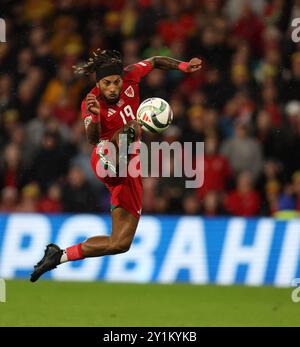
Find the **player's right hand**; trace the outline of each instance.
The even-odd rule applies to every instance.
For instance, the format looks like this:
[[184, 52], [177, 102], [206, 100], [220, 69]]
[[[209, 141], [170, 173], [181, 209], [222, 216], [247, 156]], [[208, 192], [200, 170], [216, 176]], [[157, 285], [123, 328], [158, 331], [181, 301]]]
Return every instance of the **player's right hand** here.
[[86, 106], [87, 110], [95, 115], [100, 115], [100, 104], [97, 99], [95, 95], [91, 93], [89, 93], [86, 98]]

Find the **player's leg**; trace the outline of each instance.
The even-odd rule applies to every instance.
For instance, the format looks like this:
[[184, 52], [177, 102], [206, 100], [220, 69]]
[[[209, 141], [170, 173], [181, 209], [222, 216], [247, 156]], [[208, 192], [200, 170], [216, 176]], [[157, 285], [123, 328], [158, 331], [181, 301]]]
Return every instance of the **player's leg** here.
[[69, 247], [64, 250], [60, 249], [56, 244], [49, 244], [46, 248], [44, 256], [40, 262], [34, 267], [34, 271], [32, 272], [30, 280], [34, 282], [42, 275], [46, 272], [56, 268], [58, 265], [68, 261], [78, 260], [89, 257], [95, 257], [107, 255], [111, 255], [125, 252], [130, 248], [138, 223], [139, 219], [128, 211], [121, 207], [117, 207], [112, 212], [112, 231], [110, 236], [97, 236], [88, 239], [82, 243]]
[[[31, 276], [31, 281], [34, 282], [44, 273], [55, 268], [60, 264], [69, 261], [79, 260], [88, 257], [94, 257], [122, 253], [128, 250], [132, 242], [138, 223], [142, 205], [142, 183], [141, 176], [136, 177], [129, 177], [123, 180], [121, 184], [116, 184], [112, 186], [107, 183], [109, 189], [112, 197], [111, 202], [113, 206], [118, 206], [112, 212], [112, 230], [110, 236], [98, 236], [90, 238], [82, 243], [69, 247], [64, 250], [60, 249], [57, 245], [51, 244], [46, 247], [45, 253], [43, 259], [35, 266]], [[92, 166], [94, 171], [97, 164], [97, 160], [92, 160]]]
[[128, 251], [131, 245], [139, 220], [132, 214], [125, 209], [121, 207], [116, 207], [112, 212], [112, 230], [110, 236], [96, 236], [88, 239], [82, 243], [81, 247], [82, 251], [82, 255], [84, 258], [89, 257], [96, 257], [106, 255], [111, 255], [121, 253]]

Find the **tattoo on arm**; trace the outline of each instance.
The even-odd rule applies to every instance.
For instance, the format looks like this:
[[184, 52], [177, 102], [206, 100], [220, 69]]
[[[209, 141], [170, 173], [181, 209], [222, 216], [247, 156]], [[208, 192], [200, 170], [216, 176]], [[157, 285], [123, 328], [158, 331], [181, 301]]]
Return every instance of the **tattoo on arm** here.
[[175, 59], [169, 57], [163, 56], [154, 56], [154, 57], [147, 59], [151, 64], [152, 62], [153, 67], [156, 68], [164, 70], [169, 70], [178, 69], [178, 65], [182, 62]]

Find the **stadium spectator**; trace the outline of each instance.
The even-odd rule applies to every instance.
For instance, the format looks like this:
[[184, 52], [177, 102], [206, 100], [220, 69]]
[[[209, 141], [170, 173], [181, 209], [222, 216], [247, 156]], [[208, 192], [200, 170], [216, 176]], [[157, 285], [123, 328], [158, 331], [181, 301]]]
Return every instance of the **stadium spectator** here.
[[229, 161], [230, 165], [236, 174], [238, 174], [243, 171], [247, 171], [251, 172], [254, 180], [258, 178], [262, 168], [262, 151], [260, 143], [251, 138], [249, 134], [249, 125], [240, 119], [235, 122], [234, 132], [234, 136], [224, 142], [221, 148], [221, 152]]
[[291, 183], [287, 183], [283, 188], [283, 190], [279, 197], [278, 206], [278, 210], [285, 211], [292, 211], [296, 210], [296, 200], [293, 193], [293, 186]]
[[57, 77], [53, 78], [48, 84], [42, 98], [42, 101], [49, 104], [54, 107], [60, 105], [58, 104], [62, 102], [62, 98], [65, 98], [64, 101], [69, 107], [78, 107], [80, 104], [80, 100], [79, 98], [81, 89], [83, 86], [81, 80], [75, 79], [72, 68], [61, 64], [58, 68]]
[[166, 13], [166, 17], [161, 19], [158, 24], [157, 29], [158, 34], [163, 38], [165, 44], [169, 46], [175, 41], [185, 40], [194, 32], [195, 28], [195, 20], [194, 16], [190, 13], [185, 12], [181, 10], [180, 5], [178, 1], [167, 0], [165, 9]]
[[264, 110], [260, 110], [257, 115], [256, 120], [256, 137], [260, 144], [262, 149], [263, 157], [267, 159], [272, 158], [277, 158], [283, 161], [288, 155], [289, 149], [289, 145], [287, 139], [287, 135], [285, 131], [281, 128], [276, 128], [272, 125], [271, 114]]
[[231, 169], [229, 164], [226, 158], [218, 153], [218, 140], [215, 136], [211, 136], [206, 138], [205, 142], [204, 171], [204, 184], [197, 191], [200, 200], [206, 196], [210, 191], [222, 192], [226, 190], [228, 185], [228, 181], [231, 176]]
[[184, 214], [189, 215], [198, 215], [200, 212], [200, 206], [199, 201], [196, 194], [193, 191], [192, 193], [190, 192], [184, 196], [182, 204]]
[[215, 191], [211, 190], [205, 196], [202, 202], [201, 211], [200, 211], [204, 216], [209, 217], [215, 217], [219, 215], [223, 215], [226, 214], [222, 205], [220, 193], [219, 193]]
[[170, 177], [163, 177], [159, 179], [157, 190], [158, 197], [157, 200], [157, 204], [156, 208], [158, 213], [164, 213], [177, 214], [182, 211], [182, 198], [184, 194], [185, 181], [184, 177], [176, 177], [176, 158], [171, 155], [169, 164], [164, 161], [165, 167], [170, 174]]
[[279, 128], [282, 124], [282, 115], [280, 106], [281, 106], [278, 101], [278, 91], [277, 87], [273, 84], [269, 84], [269, 85], [263, 87], [261, 94], [262, 98], [262, 109], [270, 114], [271, 122], [274, 128]]
[[260, 191], [264, 191], [265, 188], [269, 181], [273, 182], [275, 181], [279, 184], [280, 184], [284, 182], [283, 172], [283, 168], [282, 165], [278, 160], [270, 158], [270, 159], [266, 160], [263, 165], [263, 170], [258, 180], [257, 185], [257, 186]]
[[59, 141], [60, 141], [59, 134], [50, 131], [46, 131], [43, 136], [41, 146], [37, 151], [33, 159], [31, 178], [39, 184], [43, 191], [49, 187], [52, 184], [60, 180], [60, 178], [66, 171], [68, 163], [65, 162], [63, 152], [63, 148]]
[[37, 212], [37, 205], [40, 194], [40, 190], [38, 185], [35, 181], [23, 187], [21, 191], [21, 196], [20, 201], [17, 206], [16, 208], [16, 212], [23, 213], [33, 213]]
[[23, 177], [22, 175], [23, 171], [21, 157], [21, 152], [18, 146], [14, 144], [9, 143], [4, 149], [1, 166], [0, 185], [2, 188], [7, 187], [11, 187], [19, 189], [23, 186]]
[[262, 53], [262, 36], [264, 29], [264, 24], [260, 16], [256, 15], [252, 7], [252, 2], [248, 1], [243, 1], [243, 2], [239, 16], [233, 27], [232, 34], [242, 41], [243, 40], [247, 41], [250, 44], [254, 54], [259, 55]]
[[261, 214], [265, 216], [273, 216], [279, 209], [279, 201], [280, 187], [280, 183], [274, 179], [270, 179], [272, 180], [267, 181], [264, 188], [262, 205], [261, 210]]
[[299, 51], [292, 53], [291, 60], [291, 74], [289, 80], [287, 81], [283, 90], [284, 92], [284, 97], [285, 101], [296, 100], [300, 100], [299, 90], [300, 86], [300, 51]]
[[143, 198], [143, 213], [151, 213], [155, 212], [156, 207], [156, 203], [157, 193], [156, 194], [157, 188], [157, 181], [158, 180], [153, 177], [145, 177], [143, 181], [143, 187], [144, 191]]
[[27, 122], [25, 126], [27, 141], [30, 145], [32, 148], [32, 150], [36, 149], [40, 144], [42, 142], [42, 138], [47, 128], [47, 123], [50, 119], [52, 116], [52, 109], [50, 105], [46, 103], [42, 102], [40, 102], [37, 107], [37, 116], [33, 119], [31, 121]]
[[300, 141], [300, 113], [298, 107], [298, 102], [297, 105], [297, 111], [293, 115], [288, 117], [289, 123], [289, 135], [290, 153], [288, 157], [289, 161], [288, 163], [287, 161], [287, 172], [290, 177], [292, 175], [294, 171], [296, 171], [300, 169], [300, 153], [298, 149], [299, 149]]
[[251, 173], [246, 171], [243, 171], [238, 175], [237, 180], [236, 189], [232, 191], [225, 197], [224, 202], [224, 206], [227, 212], [232, 215], [247, 217], [255, 216], [259, 213], [261, 205], [261, 198], [259, 192], [253, 188], [253, 181]]
[[17, 202], [18, 198], [18, 190], [14, 187], [9, 187], [9, 186], [2, 189], [1, 193], [0, 212], [5, 213], [12, 213], [16, 211]]
[[[82, 169], [73, 165], [69, 170], [66, 183], [62, 186], [62, 193], [63, 211], [66, 212], [78, 213], [91, 212], [95, 212], [99, 211], [100, 200], [96, 202], [95, 194], [92, 187], [88, 182], [84, 173]], [[97, 200], [102, 197], [97, 196]]]
[[300, 171], [297, 171], [293, 174], [292, 179], [293, 189], [296, 199], [296, 207], [297, 211], [300, 211]]
[[18, 127], [20, 123], [19, 114], [18, 110], [16, 109], [8, 109], [3, 112], [1, 116], [2, 127], [2, 136], [0, 142], [2, 139], [2, 144], [5, 145], [9, 142], [14, 132]]
[[37, 205], [37, 211], [41, 213], [57, 213], [62, 212], [63, 209], [61, 201], [61, 189], [59, 185], [57, 184], [52, 184], [48, 189], [47, 194], [41, 197], [38, 202]]

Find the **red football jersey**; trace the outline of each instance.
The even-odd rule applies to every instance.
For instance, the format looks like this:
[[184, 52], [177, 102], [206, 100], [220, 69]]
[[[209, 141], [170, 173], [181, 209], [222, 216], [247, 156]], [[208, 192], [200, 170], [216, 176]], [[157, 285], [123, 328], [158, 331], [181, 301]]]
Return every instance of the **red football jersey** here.
[[[139, 85], [140, 79], [151, 71], [153, 67], [151, 63], [147, 61], [143, 61], [129, 66], [124, 69], [123, 80], [123, 84], [121, 89], [120, 98], [117, 104], [111, 105], [106, 103], [105, 99], [100, 95], [100, 91], [98, 87], [93, 88], [90, 93], [96, 95], [100, 105], [100, 115], [101, 131], [100, 140], [110, 140], [116, 131], [120, 129], [123, 125], [132, 120], [136, 119], [136, 113], [140, 103], [139, 96]], [[86, 108], [86, 102], [84, 98], [81, 107], [83, 119], [90, 115]]]

